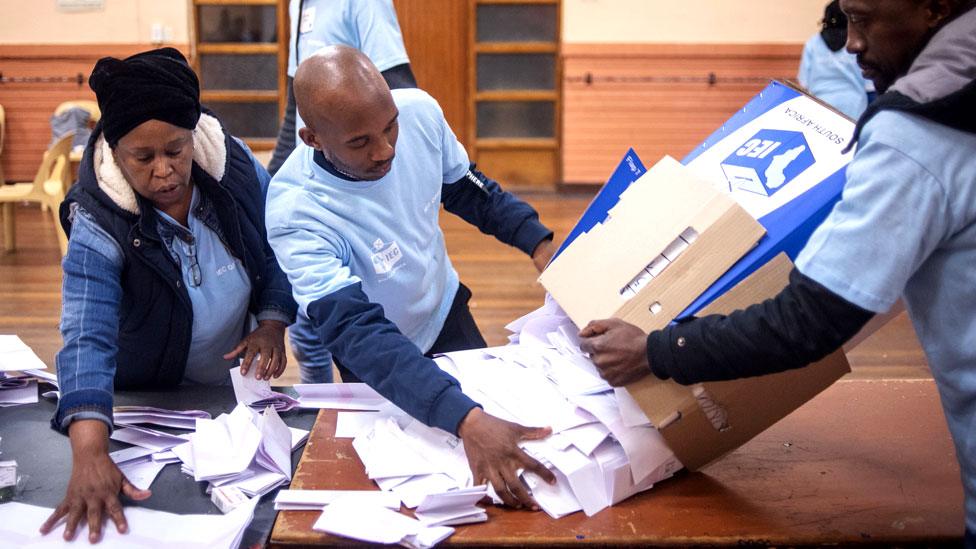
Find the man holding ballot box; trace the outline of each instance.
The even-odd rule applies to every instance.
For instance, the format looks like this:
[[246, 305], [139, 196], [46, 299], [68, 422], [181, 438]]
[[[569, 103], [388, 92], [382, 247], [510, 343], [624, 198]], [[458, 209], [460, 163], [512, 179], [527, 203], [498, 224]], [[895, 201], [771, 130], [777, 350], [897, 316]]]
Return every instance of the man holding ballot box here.
[[841, 0], [841, 7], [849, 19], [847, 50], [856, 55], [865, 77], [873, 81], [880, 95], [858, 122], [859, 147], [849, 167], [842, 199], [808, 242], [797, 261], [788, 286], [774, 298], [726, 316], [713, 315], [682, 322], [649, 334], [618, 319], [593, 321], [581, 331], [582, 345], [611, 385], [626, 385], [649, 375], [688, 384], [768, 374], [811, 364], [832, 352], [857, 333], [875, 314], [885, 312], [903, 295], [938, 386], [962, 472], [966, 506], [966, 547], [976, 547], [976, 293], [976, 90], [976, 2], [969, 0]]

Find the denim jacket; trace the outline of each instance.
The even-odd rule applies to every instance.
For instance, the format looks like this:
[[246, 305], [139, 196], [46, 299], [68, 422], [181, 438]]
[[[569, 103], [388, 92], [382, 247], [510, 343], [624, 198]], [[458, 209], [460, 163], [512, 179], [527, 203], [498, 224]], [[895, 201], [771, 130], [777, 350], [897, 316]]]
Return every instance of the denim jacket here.
[[[151, 203], [135, 193], [123, 178], [99, 129], [95, 129], [80, 166], [79, 179], [61, 206], [61, 221], [71, 240], [63, 264], [63, 305], [61, 327], [64, 346], [55, 358], [62, 395], [51, 426], [63, 431], [76, 419], [100, 419], [111, 428], [113, 389], [160, 389], [181, 383], [192, 338], [193, 310], [179, 267], [169, 252], [165, 229], [160, 232], [161, 220]], [[206, 200], [201, 201], [201, 211], [192, 213], [218, 234], [231, 253], [241, 261], [251, 282], [250, 312], [258, 318], [293, 322], [296, 309], [289, 283], [267, 241], [264, 219], [264, 202], [269, 176], [245, 146], [225, 132], [216, 118], [204, 113], [194, 133], [194, 158], [191, 179]]]

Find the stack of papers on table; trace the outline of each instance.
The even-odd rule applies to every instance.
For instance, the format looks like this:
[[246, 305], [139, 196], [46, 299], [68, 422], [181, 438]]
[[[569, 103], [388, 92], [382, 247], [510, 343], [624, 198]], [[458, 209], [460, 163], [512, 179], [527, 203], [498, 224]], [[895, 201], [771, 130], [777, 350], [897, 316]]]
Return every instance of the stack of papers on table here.
[[47, 365], [36, 355], [32, 349], [28, 346], [16, 335], [0, 335], [0, 371], [47, 370]]
[[236, 487], [249, 496], [260, 496], [291, 480], [291, 450], [307, 437], [307, 431], [288, 428], [273, 407], [269, 406], [260, 414], [253, 412], [246, 405], [240, 404], [229, 414], [223, 414], [214, 419], [197, 419], [196, 432], [188, 436], [188, 441], [171, 449], [183, 463], [183, 471], [194, 476], [196, 481], [207, 481], [213, 486]]
[[[102, 548], [137, 549], [141, 548], [176, 547], [183, 549], [237, 548], [252, 518], [258, 499], [254, 498], [225, 515], [181, 515], [137, 507], [129, 507], [124, 510], [129, 532], [121, 535], [110, 521], [102, 527], [102, 541], [96, 547]], [[63, 524], [44, 537], [37, 530], [53, 511], [52, 509], [17, 503], [0, 504], [0, 515], [4, 516], [0, 524], [0, 542], [4, 547], [57, 548], [67, 546], [62, 538]], [[88, 546], [88, 533], [86, 520], [79, 524], [74, 546]]]
[[[527, 426], [552, 427], [554, 434], [544, 441], [524, 441], [522, 448], [553, 471], [559, 481], [552, 487], [531, 473], [522, 474], [542, 509], [555, 518], [581, 510], [590, 516], [669, 477], [682, 467], [663, 439], [626, 391], [615, 390], [601, 379], [593, 363], [579, 350], [576, 327], [551, 299], [543, 307], [508, 325], [513, 332], [509, 346], [448, 353], [435, 359], [439, 367], [460, 381], [463, 392], [482, 405], [488, 414]], [[383, 410], [362, 418], [345, 417], [338, 425], [345, 435], [357, 430], [353, 445], [366, 468], [367, 475], [382, 489], [397, 492], [406, 507], [417, 507], [431, 494], [471, 488], [472, 479], [461, 439], [426, 425], [377, 403], [373, 409]]]
[[[134, 445], [109, 455], [134, 485], [147, 490], [166, 464], [182, 462], [181, 470], [199, 481], [207, 481], [212, 486], [235, 487], [248, 496], [262, 495], [291, 479], [291, 451], [307, 439], [308, 431], [287, 427], [271, 406], [262, 414], [253, 413], [246, 405], [240, 405], [230, 414], [225, 414], [210, 420], [210, 413], [198, 410], [173, 410], [136, 406], [121, 406], [114, 409], [116, 423], [124, 426], [113, 431], [111, 439]], [[170, 428], [194, 430], [197, 432], [177, 435], [143, 426], [144, 422]]]
[[12, 377], [5, 377], [3, 373], [0, 373], [0, 407], [7, 407], [25, 404], [30, 404], [38, 402], [38, 392], [37, 381], [24, 376]]

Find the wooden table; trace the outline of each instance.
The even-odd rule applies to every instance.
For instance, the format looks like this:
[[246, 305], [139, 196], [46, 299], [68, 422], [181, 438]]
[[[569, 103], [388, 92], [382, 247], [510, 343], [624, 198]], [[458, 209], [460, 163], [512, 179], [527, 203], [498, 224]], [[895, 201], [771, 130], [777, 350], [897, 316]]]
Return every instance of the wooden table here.
[[[743, 545], [958, 544], [963, 532], [962, 490], [957, 462], [932, 380], [843, 380], [755, 439], [699, 473], [681, 475], [589, 518], [580, 512], [556, 521], [543, 514], [489, 507], [489, 522], [461, 527], [445, 544], [502, 546], [603, 544], [616, 545]], [[293, 489], [374, 489], [348, 439], [333, 439], [337, 412], [324, 409], [319, 415], [292, 484]], [[272, 547], [348, 545], [352, 542], [312, 531], [311, 526], [319, 513], [290, 511], [278, 514], [270, 542]]]

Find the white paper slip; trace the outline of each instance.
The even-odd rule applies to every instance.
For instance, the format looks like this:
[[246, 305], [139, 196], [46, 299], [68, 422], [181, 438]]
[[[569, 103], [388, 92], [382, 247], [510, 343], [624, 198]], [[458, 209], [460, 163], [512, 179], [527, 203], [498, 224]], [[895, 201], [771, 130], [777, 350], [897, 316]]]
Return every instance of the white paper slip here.
[[395, 510], [399, 510], [401, 503], [400, 497], [393, 493], [377, 490], [280, 490], [275, 499], [275, 510], [319, 510], [340, 498], [365, 504], [380, 506]]
[[245, 405], [239, 405], [229, 414], [224, 414], [213, 420], [197, 419], [196, 432], [192, 438], [193, 462], [194, 477], [196, 481], [207, 480], [243, 472], [254, 458], [262, 438], [261, 430], [253, 423], [251, 412]]
[[[125, 507], [129, 533], [119, 534], [112, 524], [102, 528], [102, 539], [96, 547], [100, 549], [152, 549], [162, 547], [178, 547], [182, 549], [237, 549], [245, 531], [252, 518], [257, 499], [242, 505], [225, 515], [181, 515], [136, 507]], [[0, 541], [4, 547], [28, 547], [32, 549], [60, 548], [68, 546], [63, 539], [63, 523], [45, 537], [40, 534], [38, 528], [54, 509], [16, 503], [0, 504]], [[88, 531], [86, 521], [81, 521], [72, 547], [87, 546]]]
[[306, 441], [310, 432], [309, 431], [293, 427], [287, 427], [291, 433], [291, 449], [293, 450]]
[[381, 417], [382, 413], [378, 411], [359, 411], [353, 412], [339, 411], [337, 417], [337, 422], [335, 438], [354, 438], [364, 430], [371, 428], [377, 419]]
[[0, 335], [0, 371], [46, 370], [47, 366], [34, 352], [31, 348], [24, 343], [17, 335]]
[[392, 419], [387, 418], [376, 422], [373, 428], [357, 436], [353, 441], [353, 445], [364, 464], [370, 479], [419, 475], [442, 472], [440, 466], [426, 458], [415, 450], [404, 433]]
[[52, 384], [56, 387], [58, 387], [57, 375], [53, 372], [49, 372], [39, 369], [28, 369], [21, 372], [27, 375], [32, 376]]
[[625, 387], [616, 387], [614, 391], [624, 424], [628, 427], [649, 426], [651, 422], [642, 410], [637, 402]]
[[0, 387], [0, 407], [9, 407], [13, 406], [38, 403], [38, 392], [37, 381], [33, 379], [18, 378], [14, 379], [8, 378], [4, 380], [6, 387]]
[[186, 440], [171, 434], [143, 427], [134, 426], [130, 426], [120, 429], [114, 430], [110, 438], [117, 441], [135, 445], [154, 450], [156, 452], [164, 451], [181, 444]]
[[[416, 508], [428, 495], [439, 493], [458, 488], [458, 482], [446, 474], [439, 473], [437, 474], [421, 475], [415, 476], [390, 488], [403, 502], [404, 506], [408, 508]], [[381, 481], [376, 481], [379, 486], [384, 489]]]
[[271, 390], [270, 380], [266, 379], [260, 380], [256, 379], [257, 368], [252, 366], [246, 376], [241, 374], [240, 368], [234, 368], [230, 370], [230, 374], [237, 402], [261, 409], [270, 405], [280, 412], [288, 411], [298, 406], [298, 401], [288, 395]]
[[148, 490], [157, 476], [166, 465], [166, 463], [154, 461], [148, 456], [119, 465], [119, 469], [132, 485], [141, 490]]
[[383, 507], [366, 504], [351, 500], [347, 501], [340, 498], [325, 508], [317, 521], [313, 524], [313, 529], [361, 541], [388, 544], [400, 543], [408, 546], [421, 548], [432, 547], [453, 533], [453, 529], [446, 527], [429, 528], [417, 520]]
[[113, 410], [113, 420], [116, 425], [124, 425], [149, 424], [173, 428], [189, 430], [195, 429], [195, 419], [210, 419], [211, 415], [207, 412], [200, 410], [170, 410], [145, 406], [115, 406]]
[[155, 453], [156, 451], [152, 449], [139, 446], [133, 446], [131, 447], [109, 453], [109, 456], [116, 465], [121, 465], [128, 462], [142, 459]]
[[487, 515], [484, 509], [476, 506], [478, 502], [487, 497], [486, 486], [482, 485], [475, 487], [427, 495], [416, 509], [415, 516], [418, 520], [428, 526], [448, 526], [487, 521]]
[[322, 383], [320, 384], [297, 384], [292, 386], [299, 396], [299, 406], [307, 408], [358, 410], [379, 410], [388, 401], [374, 390], [364, 383]]

